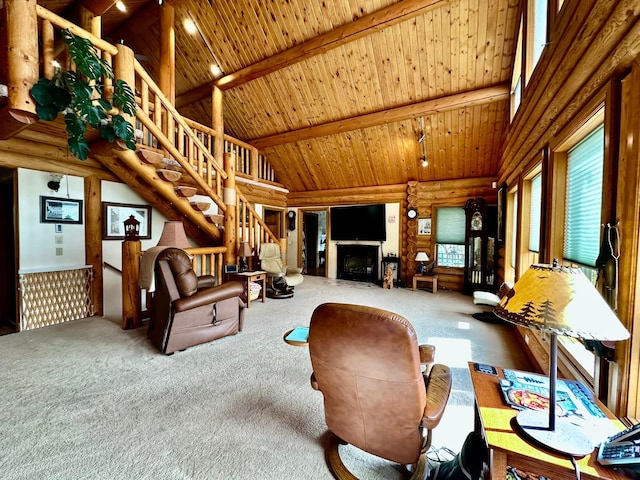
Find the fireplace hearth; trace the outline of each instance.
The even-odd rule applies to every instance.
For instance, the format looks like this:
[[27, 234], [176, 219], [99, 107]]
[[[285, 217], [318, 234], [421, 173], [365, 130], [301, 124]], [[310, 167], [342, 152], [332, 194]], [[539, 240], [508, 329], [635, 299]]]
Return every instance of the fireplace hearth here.
[[368, 282], [374, 282], [378, 280], [378, 253], [379, 247], [374, 245], [337, 245], [337, 278], [341, 279]]

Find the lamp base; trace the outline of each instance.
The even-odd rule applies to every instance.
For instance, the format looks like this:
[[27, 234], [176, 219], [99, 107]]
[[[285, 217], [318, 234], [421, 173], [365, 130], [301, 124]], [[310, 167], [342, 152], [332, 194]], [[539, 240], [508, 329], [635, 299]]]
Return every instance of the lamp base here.
[[582, 457], [591, 453], [595, 447], [594, 443], [583, 433], [582, 429], [565, 418], [561, 417], [555, 417], [555, 430], [549, 430], [549, 411], [522, 410], [517, 416], [515, 420], [521, 431], [530, 439], [544, 447], [565, 455], [575, 457]]

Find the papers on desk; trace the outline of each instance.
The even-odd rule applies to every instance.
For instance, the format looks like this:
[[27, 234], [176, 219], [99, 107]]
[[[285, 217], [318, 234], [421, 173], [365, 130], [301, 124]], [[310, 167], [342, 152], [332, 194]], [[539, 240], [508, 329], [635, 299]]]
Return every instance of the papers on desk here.
[[[586, 386], [579, 382], [570, 380], [558, 379], [556, 385], [556, 416], [565, 418], [585, 429], [585, 433], [597, 444], [616, 432], [616, 428], [594, 401], [593, 394]], [[503, 369], [505, 379], [500, 379], [500, 386], [505, 402], [516, 409], [548, 410], [549, 404], [549, 378], [545, 376], [519, 371]]]

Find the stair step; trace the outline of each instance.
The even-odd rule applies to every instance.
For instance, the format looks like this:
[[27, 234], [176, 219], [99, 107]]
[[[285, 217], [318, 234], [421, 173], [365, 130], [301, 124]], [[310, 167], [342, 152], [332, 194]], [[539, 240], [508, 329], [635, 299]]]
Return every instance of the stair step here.
[[148, 164], [152, 164], [153, 165], [162, 163], [163, 159], [163, 155], [160, 153], [148, 150], [142, 149], [138, 149], [136, 152], [137, 156], [143, 161]]
[[216, 225], [220, 225], [222, 224], [224, 219], [223, 215], [217, 214], [212, 214], [208, 215], [205, 215], [205, 216], [209, 222]]
[[194, 209], [201, 212], [209, 209], [211, 205], [211, 203], [206, 201], [191, 201], [190, 204]]
[[196, 194], [198, 188], [190, 186], [182, 185], [180, 186], [176, 186], [175, 189], [176, 194], [179, 196], [187, 198], [191, 197]]
[[172, 182], [178, 181], [181, 177], [183, 175], [179, 172], [173, 170], [165, 169], [157, 169], [156, 171], [161, 178], [167, 181]]

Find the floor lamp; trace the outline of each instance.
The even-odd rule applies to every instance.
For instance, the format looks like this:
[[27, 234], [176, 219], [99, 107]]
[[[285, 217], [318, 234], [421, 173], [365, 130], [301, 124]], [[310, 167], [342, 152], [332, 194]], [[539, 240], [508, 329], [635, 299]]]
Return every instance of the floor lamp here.
[[587, 455], [594, 449], [595, 445], [580, 427], [564, 418], [556, 416], [557, 350], [557, 335], [564, 335], [588, 340], [615, 341], [627, 339], [629, 334], [599, 293], [579, 268], [559, 266], [556, 261], [553, 265], [537, 264], [530, 267], [495, 308], [494, 312], [498, 317], [514, 324], [550, 333], [549, 372], [549, 411], [522, 410], [515, 419], [524, 436], [556, 452], [575, 457]]

